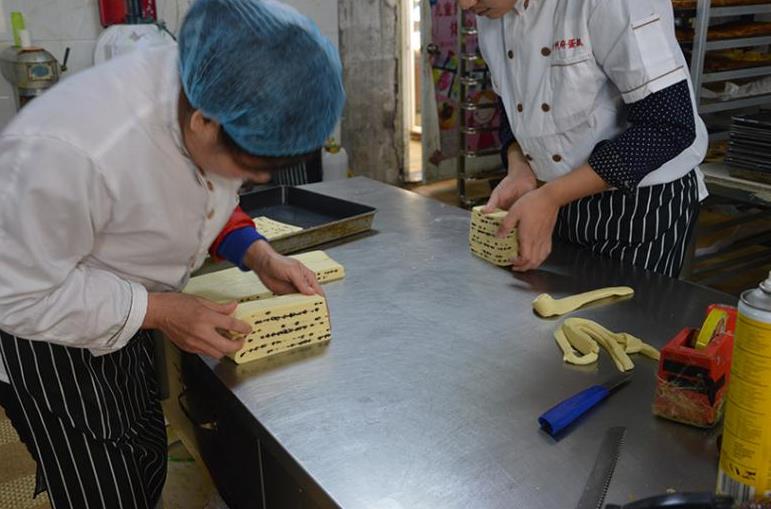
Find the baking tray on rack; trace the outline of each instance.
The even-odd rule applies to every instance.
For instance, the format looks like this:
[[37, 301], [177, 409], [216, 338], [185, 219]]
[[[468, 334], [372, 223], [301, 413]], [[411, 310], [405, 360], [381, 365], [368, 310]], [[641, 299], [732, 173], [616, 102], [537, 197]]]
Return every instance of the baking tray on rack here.
[[335, 241], [371, 230], [376, 208], [336, 198], [291, 186], [276, 186], [254, 191], [241, 195], [240, 200], [241, 208], [253, 218], [263, 216], [278, 222], [300, 227], [302, 230], [279, 237], [270, 241], [273, 248], [281, 254], [290, 254], [323, 244]]

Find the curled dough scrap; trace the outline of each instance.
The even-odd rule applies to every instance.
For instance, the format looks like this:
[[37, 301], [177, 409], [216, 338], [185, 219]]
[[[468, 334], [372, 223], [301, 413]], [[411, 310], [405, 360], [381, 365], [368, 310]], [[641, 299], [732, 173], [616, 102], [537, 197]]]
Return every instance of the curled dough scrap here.
[[632, 370], [635, 366], [628, 354], [638, 353], [658, 361], [660, 354], [655, 348], [645, 343], [640, 339], [627, 333], [615, 333], [608, 330], [596, 322], [579, 318], [568, 318], [554, 333], [555, 339], [563, 352], [563, 361], [575, 365], [587, 365], [598, 361], [599, 345], [607, 351], [613, 360], [618, 370], [624, 372]]
[[609, 287], [579, 294], [559, 299], [554, 299], [548, 294], [540, 294], [533, 302], [533, 308], [538, 315], [545, 318], [547, 317], [563, 315], [579, 308], [588, 303], [603, 299], [610, 297], [617, 297], [630, 296], [634, 294], [634, 290], [629, 287]]
[[577, 355], [562, 329], [557, 329], [554, 333], [554, 338], [563, 352], [563, 361], [575, 365], [588, 365], [597, 362], [598, 358], [598, 354], [593, 352], [583, 355]]

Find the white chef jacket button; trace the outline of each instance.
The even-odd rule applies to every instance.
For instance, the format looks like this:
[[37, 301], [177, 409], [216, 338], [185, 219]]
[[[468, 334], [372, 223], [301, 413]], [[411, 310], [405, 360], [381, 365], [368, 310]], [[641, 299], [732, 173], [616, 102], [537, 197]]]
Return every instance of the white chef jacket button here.
[[523, 105], [520, 103], [518, 103], [516, 109], [517, 107], [517, 111], [521, 113], [521, 111], [522, 113], [524, 108]]
[[207, 219], [211, 220], [214, 216], [216, 211], [212, 210], [207, 213]]
[[551, 52], [551, 49], [547, 47], [543, 47], [541, 50], [541, 54], [545, 57], [546, 57], [550, 56]]
[[541, 105], [541, 109], [545, 112], [549, 112], [551, 109], [550, 105], [546, 103], [544, 103]]
[[508, 50], [507, 54], [509, 59], [513, 59], [514, 58], [514, 54], [513, 50]]
[[533, 157], [529, 154], [526, 154], [525, 156], [528, 161], [533, 161]]
[[562, 156], [558, 154], [556, 154], [552, 156], [553, 161], [556, 163], [558, 163], [562, 161]]
[[206, 182], [208, 190], [211, 191], [215, 190], [214, 189], [214, 186], [212, 182], [208, 180]]

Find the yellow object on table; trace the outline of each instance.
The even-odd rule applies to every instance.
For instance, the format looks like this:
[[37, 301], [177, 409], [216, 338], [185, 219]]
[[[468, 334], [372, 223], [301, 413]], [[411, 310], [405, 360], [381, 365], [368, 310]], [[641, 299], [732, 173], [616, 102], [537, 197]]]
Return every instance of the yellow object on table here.
[[617, 297], [630, 296], [634, 294], [634, 290], [629, 287], [609, 287], [579, 294], [559, 299], [554, 299], [548, 294], [540, 294], [533, 302], [533, 308], [538, 315], [545, 318], [549, 317], [562, 315], [573, 311], [588, 303], [611, 297]]
[[252, 332], [245, 336], [244, 348], [229, 356], [238, 364], [256, 360], [310, 345], [326, 343], [331, 340], [331, 331], [328, 308], [325, 298], [317, 295], [309, 296], [298, 294], [291, 294], [240, 304], [236, 310], [234, 317], [247, 323], [253, 328]]
[[725, 333], [728, 320], [728, 313], [722, 309], [715, 308], [710, 311], [705, 320], [697, 336], [694, 346], [695, 349], [699, 350], [703, 350], [711, 343], [712, 339], [721, 334]]
[[508, 236], [502, 239], [497, 238], [496, 233], [508, 212], [501, 210], [497, 210], [490, 214], [483, 214], [481, 205], [472, 209], [469, 237], [470, 250], [475, 255], [489, 262], [499, 266], [507, 266], [512, 264], [511, 259], [518, 257], [518, 244], [516, 228]]
[[597, 362], [598, 358], [599, 347], [602, 346], [612, 358], [618, 370], [624, 372], [634, 369], [634, 364], [628, 355], [639, 353], [654, 360], [658, 360], [660, 356], [658, 350], [632, 335], [627, 333], [613, 333], [594, 321], [578, 318], [568, 318], [554, 333], [555, 340], [563, 353], [563, 361], [575, 365], [588, 365]]
[[[272, 292], [261, 282], [255, 273], [242, 271], [238, 268], [233, 268], [193, 277], [182, 292], [220, 303], [233, 302], [246, 302], [263, 299], [273, 296]], [[345, 268], [322, 251], [314, 251], [307, 253], [291, 256], [302, 263], [315, 273], [317, 279], [321, 284], [345, 278]]]
[[261, 216], [253, 219], [253, 221], [258, 232], [264, 237], [269, 240], [274, 240], [303, 230], [303, 228], [301, 227], [277, 221], [264, 216]]

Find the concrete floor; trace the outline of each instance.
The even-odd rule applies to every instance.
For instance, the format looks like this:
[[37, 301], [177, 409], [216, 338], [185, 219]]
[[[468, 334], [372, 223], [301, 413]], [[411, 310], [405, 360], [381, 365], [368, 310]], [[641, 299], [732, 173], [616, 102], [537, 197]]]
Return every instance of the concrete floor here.
[[175, 441], [173, 429], [169, 431], [169, 447], [167, 481], [163, 492], [164, 509], [193, 509], [197, 508], [216, 509], [227, 509], [226, 505], [219, 499], [216, 489], [212, 483], [210, 477], [202, 470], [203, 466], [196, 462], [180, 441]]
[[25, 447], [20, 441], [10, 422], [0, 407], [0, 508], [6, 509], [50, 509], [50, 504], [46, 495], [42, 494], [35, 499], [32, 498], [35, 482], [36, 465]]
[[[0, 509], [52, 509], [45, 492], [35, 499], [31, 499], [35, 484], [35, 463], [22, 443], [0, 407]], [[209, 478], [184, 447], [174, 436], [173, 430], [169, 430], [169, 444], [167, 479], [163, 495], [164, 509], [227, 509], [226, 505], [220, 500]]]

